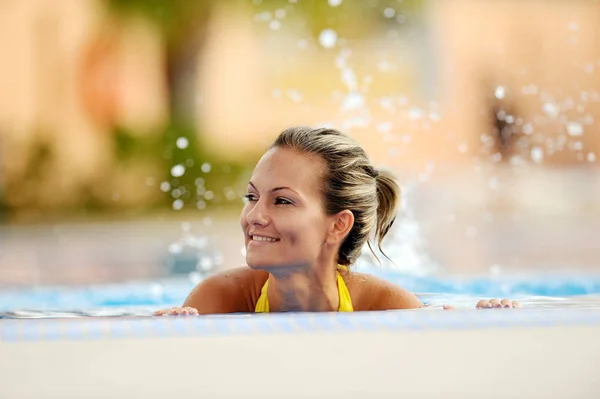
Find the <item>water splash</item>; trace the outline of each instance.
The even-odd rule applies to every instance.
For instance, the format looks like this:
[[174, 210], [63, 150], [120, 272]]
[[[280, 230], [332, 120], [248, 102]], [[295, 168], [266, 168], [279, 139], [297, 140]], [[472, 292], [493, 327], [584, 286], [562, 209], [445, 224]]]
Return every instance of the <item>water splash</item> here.
[[323, 48], [329, 49], [335, 47], [338, 37], [337, 33], [335, 30], [328, 28], [329, 29], [324, 29], [319, 35], [318, 40], [320, 44]]

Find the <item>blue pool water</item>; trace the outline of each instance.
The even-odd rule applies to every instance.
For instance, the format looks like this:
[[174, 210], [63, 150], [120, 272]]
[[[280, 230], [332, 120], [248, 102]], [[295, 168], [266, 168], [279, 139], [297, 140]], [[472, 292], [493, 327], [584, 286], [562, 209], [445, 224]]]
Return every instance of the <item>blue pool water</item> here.
[[[369, 269], [366, 271], [384, 278], [418, 294], [424, 302], [433, 305], [449, 304], [458, 307], [472, 308], [479, 299], [496, 297], [517, 299], [526, 307], [591, 307], [600, 309], [600, 275], [588, 274], [556, 275], [531, 275], [527, 276], [466, 278], [450, 277], [419, 277], [389, 270]], [[0, 291], [0, 317], [42, 317], [46, 315], [72, 315], [149, 315], [153, 309], [181, 305], [194, 285], [193, 281], [183, 278], [172, 279], [79, 287], [38, 287], [23, 289], [11, 289]]]

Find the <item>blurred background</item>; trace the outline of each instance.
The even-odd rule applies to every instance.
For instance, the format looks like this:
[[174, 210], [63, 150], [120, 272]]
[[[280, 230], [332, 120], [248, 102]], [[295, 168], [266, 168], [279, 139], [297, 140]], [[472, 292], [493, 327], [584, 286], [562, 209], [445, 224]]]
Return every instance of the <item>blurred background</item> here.
[[494, 275], [600, 270], [600, 178], [597, 158], [600, 154], [600, 2], [592, 0], [550, 1], [538, 0], [142, 0], [0, 0], [0, 287], [105, 283], [180, 275], [198, 279], [206, 273], [243, 264], [243, 239], [237, 220], [246, 184], [255, 162], [280, 131], [292, 125], [332, 126], [350, 134], [365, 146], [376, 166], [390, 168], [399, 176], [404, 191], [401, 219], [383, 247], [394, 262], [380, 266], [418, 275]]

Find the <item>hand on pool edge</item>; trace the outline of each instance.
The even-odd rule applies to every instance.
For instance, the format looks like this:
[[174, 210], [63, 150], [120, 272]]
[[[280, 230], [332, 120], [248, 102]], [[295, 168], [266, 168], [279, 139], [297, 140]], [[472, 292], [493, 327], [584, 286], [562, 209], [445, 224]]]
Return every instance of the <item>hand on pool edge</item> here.
[[159, 310], [154, 312], [153, 315], [158, 316], [181, 315], [199, 315], [199, 313], [197, 309], [190, 307], [174, 307], [174, 308]]
[[[520, 302], [507, 299], [497, 300], [499, 299], [492, 299], [490, 300], [480, 300], [476, 305], [476, 309], [495, 308], [520, 308]], [[451, 310], [456, 309], [451, 305], [443, 305], [443, 310]]]
[[520, 307], [520, 302], [507, 299], [497, 300], [499, 299], [492, 299], [490, 300], [480, 300], [476, 305], [476, 309], [489, 308], [516, 308]]

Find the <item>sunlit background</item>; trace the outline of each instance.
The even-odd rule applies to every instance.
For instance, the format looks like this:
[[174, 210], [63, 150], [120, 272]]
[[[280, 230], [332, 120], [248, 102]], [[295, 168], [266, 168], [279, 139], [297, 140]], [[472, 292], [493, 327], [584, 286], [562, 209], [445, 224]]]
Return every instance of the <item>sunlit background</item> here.
[[174, 275], [198, 281], [204, 274], [243, 264], [242, 234], [237, 221], [248, 176], [263, 151], [281, 130], [292, 125], [332, 126], [351, 134], [366, 148], [375, 165], [392, 169], [401, 181], [404, 196], [400, 220], [383, 247], [394, 261], [377, 265], [369, 257], [360, 261], [413, 276], [483, 276], [493, 278], [509, 275], [588, 272], [600, 270], [600, 182], [597, 158], [600, 154], [600, 10], [599, 1], [278, 0], [2, 0], [0, 8], [0, 287], [96, 284], [159, 279]]

